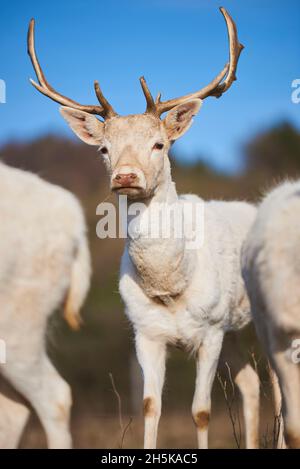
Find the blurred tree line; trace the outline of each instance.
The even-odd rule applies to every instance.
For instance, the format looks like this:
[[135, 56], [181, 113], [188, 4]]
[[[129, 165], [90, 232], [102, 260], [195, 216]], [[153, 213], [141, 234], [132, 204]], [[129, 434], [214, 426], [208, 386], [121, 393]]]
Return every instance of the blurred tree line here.
[[284, 122], [257, 136], [245, 145], [246, 169], [252, 173], [260, 172], [266, 179], [281, 179], [286, 177], [290, 177], [294, 178], [299, 176], [300, 164], [300, 133], [295, 127], [288, 122]]
[[[123, 308], [118, 292], [118, 269], [123, 246], [123, 240], [111, 239], [100, 240], [96, 236], [96, 206], [104, 200], [114, 201], [114, 196], [110, 194], [104, 166], [95, 148], [64, 138], [50, 135], [28, 142], [10, 142], [0, 148], [0, 159], [10, 165], [37, 173], [43, 178], [71, 190], [78, 196], [86, 213], [93, 264], [93, 279], [91, 291], [83, 313], [85, 324], [79, 333], [71, 332], [63, 322], [59, 313], [51, 321], [48, 340], [50, 353], [61, 372], [71, 384], [74, 392], [75, 412], [95, 413], [101, 415], [116, 412], [116, 403], [108, 373], [113, 374], [116, 385], [122, 397], [124, 412], [130, 413], [133, 407], [130, 401], [130, 368], [135, 374], [135, 365], [131, 360], [133, 345], [131, 329], [123, 313]], [[194, 166], [186, 166], [177, 159], [172, 156], [172, 171], [179, 193], [192, 192], [208, 199], [244, 199], [256, 202], [266, 190], [285, 177], [296, 178], [300, 176], [300, 133], [290, 122], [282, 122], [277, 125], [257, 135], [244, 145], [242, 150], [243, 158], [243, 169], [238, 174], [228, 175], [217, 172], [212, 167], [200, 162]], [[176, 352], [170, 364], [169, 385], [167, 383], [168, 407], [186, 406], [183, 395], [190, 401], [193, 387], [193, 363], [185, 363], [180, 352]]]

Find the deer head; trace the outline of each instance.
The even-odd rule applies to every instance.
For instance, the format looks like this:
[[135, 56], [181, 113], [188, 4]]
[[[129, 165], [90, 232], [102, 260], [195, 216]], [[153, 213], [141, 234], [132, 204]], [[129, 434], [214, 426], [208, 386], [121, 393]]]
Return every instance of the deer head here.
[[[229, 89], [236, 77], [236, 71], [239, 57], [243, 47], [238, 41], [236, 25], [225, 9], [221, 7], [220, 10], [224, 17], [227, 26], [229, 41], [230, 60], [214, 80], [206, 86], [198, 91], [181, 97], [161, 102], [161, 94], [154, 100], [144, 78], [140, 77], [140, 82], [147, 104], [146, 111], [142, 114], [119, 116], [104, 96], [97, 81], [93, 84], [100, 105], [83, 105], [57, 92], [47, 81], [36, 56], [34, 42], [34, 19], [30, 22], [28, 34], [28, 52], [38, 79], [39, 84], [30, 79], [34, 87], [44, 95], [63, 105], [60, 109], [62, 115], [79, 138], [88, 144], [98, 146], [109, 171], [111, 189], [118, 193], [127, 195], [131, 198], [150, 198], [169, 173], [168, 151], [172, 143], [185, 133], [192, 123], [193, 116], [197, 114], [204, 99], [210, 96], [218, 98]], [[167, 112], [166, 116], [161, 120], [161, 115]]]

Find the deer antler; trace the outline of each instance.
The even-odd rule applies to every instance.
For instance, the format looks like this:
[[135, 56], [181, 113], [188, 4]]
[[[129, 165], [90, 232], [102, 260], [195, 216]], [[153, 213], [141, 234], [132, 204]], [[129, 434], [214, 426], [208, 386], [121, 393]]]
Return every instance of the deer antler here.
[[139, 79], [147, 102], [146, 113], [154, 113], [159, 116], [168, 111], [174, 107], [187, 101], [195, 98], [202, 99], [212, 96], [218, 98], [229, 89], [232, 84], [236, 79], [236, 70], [240, 54], [244, 47], [238, 40], [236, 24], [228, 13], [225, 8], [221, 7], [220, 10], [223, 15], [227, 26], [229, 42], [230, 60], [224, 67], [217, 77], [206, 86], [198, 91], [184, 96], [163, 102], [160, 100], [161, 94], [159, 93], [155, 101], [154, 100], [143, 76]]
[[35, 24], [34, 19], [31, 19], [29, 26], [27, 40], [28, 52], [39, 83], [39, 84], [31, 79], [29, 80], [35, 88], [43, 94], [58, 103], [75, 109], [84, 111], [88, 113], [98, 115], [105, 119], [109, 119], [117, 114], [102, 93], [97, 80], [94, 84], [95, 92], [101, 106], [97, 105], [83, 105], [57, 92], [47, 81], [37, 58], [35, 50], [34, 30]]

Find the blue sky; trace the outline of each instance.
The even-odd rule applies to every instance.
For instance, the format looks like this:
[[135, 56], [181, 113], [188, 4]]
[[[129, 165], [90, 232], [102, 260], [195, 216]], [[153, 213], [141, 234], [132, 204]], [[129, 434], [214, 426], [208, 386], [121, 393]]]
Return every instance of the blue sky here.
[[[54, 0], [47, 2], [28, 0], [24, 2], [12, 0], [1, 4], [0, 49], [1, 64], [0, 78], [5, 80], [7, 88], [7, 104], [0, 104], [0, 145], [13, 138], [26, 139], [50, 132], [71, 136], [71, 132], [58, 113], [58, 106], [35, 91], [28, 81], [29, 77], [35, 78], [26, 50], [26, 33], [30, 17], [36, 18], [36, 45], [41, 63], [50, 83], [61, 92], [82, 103], [94, 103], [93, 80], [98, 79], [105, 94], [120, 114], [144, 112], [145, 102], [137, 79], [144, 74], [153, 93], [162, 92], [162, 100], [194, 91], [205, 85], [220, 71], [228, 57], [227, 37], [225, 23], [218, 9], [221, 1], [209, 0], [135, 0], [112, 1], [92, 0]], [[189, 162], [201, 157], [220, 169], [228, 171], [237, 169], [242, 144], [259, 131], [269, 127], [282, 119], [289, 119], [300, 129], [300, 104], [296, 105], [291, 102], [291, 81], [300, 77], [300, 6], [298, 0], [223, 0], [223, 4], [235, 19], [238, 26], [240, 41], [246, 46], [239, 63], [238, 80], [221, 99], [208, 98], [205, 102], [191, 129], [174, 147], [179, 158]]]

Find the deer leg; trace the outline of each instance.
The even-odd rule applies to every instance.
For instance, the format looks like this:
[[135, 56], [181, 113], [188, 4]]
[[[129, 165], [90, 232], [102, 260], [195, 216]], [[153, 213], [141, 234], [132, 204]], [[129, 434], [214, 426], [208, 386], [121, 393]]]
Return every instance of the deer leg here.
[[275, 331], [272, 335], [270, 342], [272, 348], [271, 352], [272, 356], [272, 365], [273, 365], [279, 380], [280, 387], [282, 394], [282, 411], [284, 423], [284, 432], [286, 444], [290, 448], [300, 448], [300, 375], [299, 364], [293, 362], [290, 352], [290, 344], [287, 337], [280, 337]]
[[148, 338], [144, 335], [138, 333], [136, 336], [136, 350], [138, 360], [143, 372], [144, 384], [143, 402], [144, 412], [144, 448], [149, 449], [156, 448], [158, 427], [161, 411], [161, 397], [165, 374], [166, 350], [166, 344], [160, 341], [154, 341]]
[[255, 371], [248, 362], [243, 364], [237, 372], [233, 374], [233, 378], [240, 391], [243, 402], [243, 412], [245, 427], [245, 431], [246, 449], [255, 449], [259, 447], [259, 404], [260, 386], [259, 379]]
[[192, 407], [192, 414], [197, 430], [198, 448], [203, 449], [208, 448], [208, 426], [210, 417], [211, 405], [211, 391], [217, 368], [223, 340], [224, 331], [216, 330], [209, 332], [205, 337], [198, 351], [196, 359], [196, 381], [195, 390]]
[[3, 368], [3, 374], [6, 378], [30, 403], [37, 413], [46, 432], [48, 448], [71, 448], [71, 439], [69, 429], [69, 416], [71, 404], [71, 393], [68, 385], [57, 372], [42, 349], [40, 355], [32, 357], [28, 360], [24, 357], [11, 357], [11, 359]]
[[249, 449], [258, 448], [259, 444], [259, 410], [260, 384], [258, 376], [256, 372], [249, 363], [249, 359], [247, 355], [243, 350], [240, 344], [239, 334], [237, 331], [228, 333], [224, 342], [224, 347], [222, 351], [222, 362], [226, 362], [227, 373], [230, 373], [230, 379], [237, 385], [242, 397], [244, 423], [245, 427], [245, 438], [246, 448]]
[[0, 449], [15, 449], [17, 448], [25, 426], [29, 416], [30, 412], [29, 408], [23, 404], [16, 401], [8, 397], [1, 393], [0, 396]]
[[275, 416], [278, 427], [277, 436], [276, 434], [277, 440], [276, 445], [278, 449], [285, 449], [286, 447], [284, 436], [284, 427], [282, 415], [282, 399], [278, 379], [276, 374], [270, 365], [269, 365], [268, 369], [272, 388], [273, 399]]

